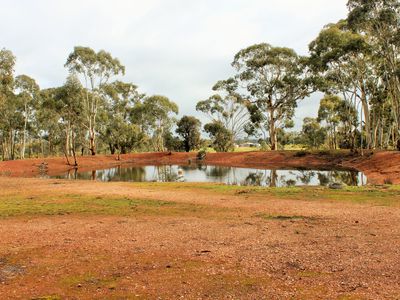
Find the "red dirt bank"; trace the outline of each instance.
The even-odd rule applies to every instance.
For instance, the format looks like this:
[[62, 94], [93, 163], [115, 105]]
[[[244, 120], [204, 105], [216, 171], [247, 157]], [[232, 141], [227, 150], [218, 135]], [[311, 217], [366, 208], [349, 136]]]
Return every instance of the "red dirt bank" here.
[[[204, 161], [205, 164], [241, 167], [264, 168], [323, 168], [338, 167], [354, 169], [364, 172], [371, 184], [378, 184], [387, 183], [400, 184], [400, 152], [383, 152], [369, 153], [361, 157], [352, 155], [347, 152], [341, 152], [333, 154], [323, 153], [325, 152], [299, 155], [297, 151], [283, 151], [279, 152], [250, 152], [228, 153], [209, 153]], [[78, 158], [79, 170], [84, 171], [111, 167], [117, 165], [127, 164], [146, 165], [175, 164], [185, 164], [196, 161], [196, 153], [141, 153], [139, 154], [131, 154], [121, 155], [121, 161], [116, 160], [116, 156], [110, 155], [86, 156]], [[55, 158], [33, 159], [0, 162], [0, 175], [4, 176], [21, 177], [34, 177], [40, 174], [41, 165], [46, 166], [46, 173], [50, 175], [60, 174], [73, 168], [66, 164], [65, 158], [61, 157]]]

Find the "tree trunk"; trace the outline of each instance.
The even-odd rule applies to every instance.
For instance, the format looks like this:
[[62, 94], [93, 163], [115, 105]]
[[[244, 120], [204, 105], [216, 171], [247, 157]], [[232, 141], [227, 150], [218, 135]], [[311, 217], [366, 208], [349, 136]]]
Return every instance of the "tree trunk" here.
[[64, 153], [67, 163], [67, 165], [71, 165], [69, 159], [67, 152], [64, 151]]
[[89, 149], [91, 153], [92, 156], [95, 156], [96, 154], [95, 137], [95, 133], [93, 128], [91, 128], [89, 133], [90, 139]]
[[114, 155], [115, 153], [115, 148], [113, 144], [111, 143], [109, 143], [109, 147], [111, 155]]
[[65, 131], [66, 136], [65, 143], [65, 150], [64, 150], [66, 155], [69, 156], [70, 154], [70, 138], [69, 140], [70, 136], [70, 124], [68, 121]]
[[271, 149], [272, 151], [276, 151], [277, 149], [277, 134], [275, 124], [274, 111], [271, 109], [269, 113], [270, 113], [270, 119], [269, 130]]
[[26, 138], [27, 126], [27, 106], [25, 103], [25, 116], [24, 120], [23, 137], [22, 141], [21, 154], [20, 152], [21, 159], [24, 159], [25, 157]]
[[371, 147], [371, 132], [370, 115], [368, 103], [366, 93], [363, 87], [361, 90], [361, 100], [364, 114], [364, 118], [366, 135], [366, 149], [370, 149]]
[[186, 152], [190, 152], [190, 145], [188, 140], [186, 140], [185, 143], [185, 150]]
[[270, 187], [276, 187], [277, 185], [277, 181], [278, 177], [277, 172], [276, 170], [271, 170], [270, 177]]
[[73, 131], [72, 133], [72, 137], [71, 135], [72, 139], [72, 148], [71, 148], [74, 161], [74, 166], [77, 167], [78, 165], [76, 154], [75, 147], [75, 136]]
[[14, 160], [15, 158], [15, 141], [16, 131], [10, 130], [10, 156], [11, 160]]

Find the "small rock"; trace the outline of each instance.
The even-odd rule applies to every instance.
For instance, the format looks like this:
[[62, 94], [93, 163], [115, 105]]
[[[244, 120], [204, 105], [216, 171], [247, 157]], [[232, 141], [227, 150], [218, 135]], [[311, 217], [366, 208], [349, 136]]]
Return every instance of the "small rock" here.
[[330, 190], [331, 189], [340, 190], [344, 188], [344, 185], [340, 183], [333, 183], [329, 185]]

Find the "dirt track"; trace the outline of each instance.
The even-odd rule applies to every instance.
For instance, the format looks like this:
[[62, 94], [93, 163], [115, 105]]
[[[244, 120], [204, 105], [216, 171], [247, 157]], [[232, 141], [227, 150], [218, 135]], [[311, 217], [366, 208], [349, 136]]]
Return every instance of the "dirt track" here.
[[[333, 154], [320, 153], [301, 155], [295, 151], [286, 151], [282, 152], [260, 152], [226, 153], [209, 153], [203, 163], [210, 164], [240, 167], [267, 168], [320, 168], [339, 167], [355, 169], [364, 172], [371, 184], [380, 184], [385, 183], [400, 184], [400, 152], [376, 152], [375, 154], [367, 153], [363, 157], [350, 155], [350, 153], [344, 151]], [[188, 164], [189, 161], [196, 162], [196, 153], [142, 153], [140, 154], [129, 154], [121, 156], [121, 161], [117, 161], [115, 156], [87, 156], [78, 158], [79, 168], [80, 171], [89, 171], [94, 169], [105, 168], [115, 165], [126, 164], [146, 165], [151, 164], [155, 165], [164, 164]], [[47, 167], [46, 172], [51, 175], [57, 175], [72, 168], [66, 164], [65, 158], [30, 159], [21, 161], [14, 161], [0, 162], [0, 175], [30, 177], [34, 177], [38, 175], [40, 171], [40, 164], [45, 163]]]

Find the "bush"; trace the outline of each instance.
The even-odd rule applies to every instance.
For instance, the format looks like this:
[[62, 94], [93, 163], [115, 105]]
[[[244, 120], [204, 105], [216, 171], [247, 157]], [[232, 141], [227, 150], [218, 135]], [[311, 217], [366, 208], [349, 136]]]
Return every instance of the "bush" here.
[[204, 129], [210, 136], [212, 140], [212, 147], [218, 152], [228, 152], [234, 150], [234, 146], [232, 141], [233, 139], [232, 133], [227, 129], [223, 126], [221, 122], [212, 122], [214, 123], [205, 124]]
[[266, 141], [261, 141], [260, 144], [260, 150], [263, 151], [269, 151], [270, 149], [270, 148]]
[[310, 155], [310, 152], [302, 150], [301, 151], [297, 151], [294, 155], [294, 157], [304, 157], [308, 155], [309, 153]]
[[204, 160], [206, 157], [207, 153], [206, 149], [201, 149], [197, 154], [197, 160]]

